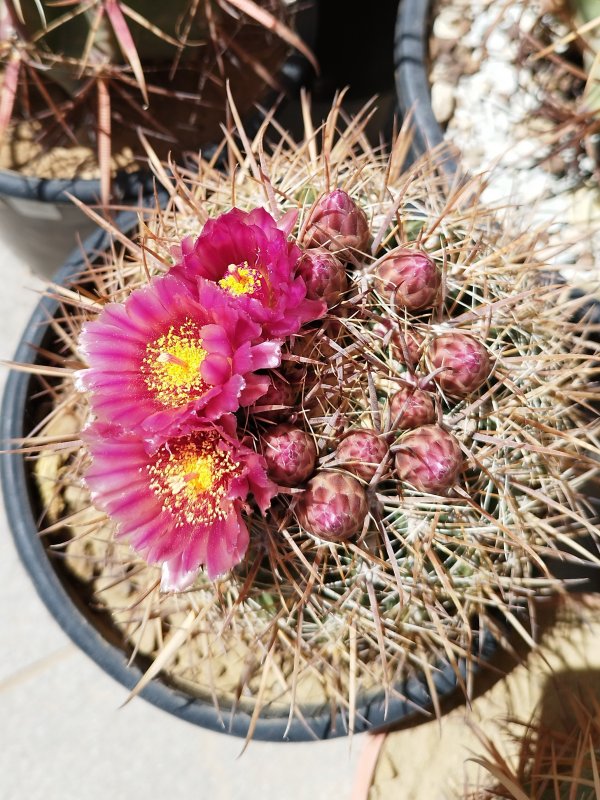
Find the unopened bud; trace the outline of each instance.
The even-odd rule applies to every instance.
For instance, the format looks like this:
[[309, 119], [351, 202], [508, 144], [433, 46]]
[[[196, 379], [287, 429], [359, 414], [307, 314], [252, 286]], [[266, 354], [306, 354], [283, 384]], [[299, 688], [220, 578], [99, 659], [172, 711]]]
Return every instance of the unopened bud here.
[[323, 471], [316, 474], [310, 481], [297, 506], [296, 512], [300, 526], [313, 535], [331, 542], [342, 542], [361, 532], [368, 509], [366, 493], [363, 487], [357, 479], [347, 473], [328, 471]]
[[315, 469], [317, 454], [314, 442], [310, 434], [289, 424], [280, 424], [260, 437], [261, 450], [265, 460], [269, 477], [276, 483], [288, 487], [295, 487], [305, 482]]
[[270, 378], [269, 386], [265, 394], [260, 397], [256, 404], [248, 409], [252, 413], [269, 420], [277, 421], [285, 419], [292, 413], [297, 392], [291, 381], [289, 382], [274, 374]]
[[400, 441], [396, 456], [396, 468], [400, 480], [409, 484], [420, 492], [444, 495], [457, 483], [463, 466], [463, 457], [458, 440], [438, 425], [427, 425], [408, 432]]
[[297, 273], [305, 281], [308, 299], [326, 301], [328, 308], [339, 302], [341, 296], [348, 288], [348, 282], [345, 265], [334, 255], [323, 248], [313, 248], [305, 251], [298, 262]]
[[376, 285], [379, 292], [384, 296], [389, 298], [393, 297], [395, 305], [412, 311], [432, 306], [438, 297], [441, 283], [441, 274], [434, 261], [424, 251], [405, 248], [395, 252], [383, 260], [376, 271]]
[[333, 253], [347, 250], [364, 251], [367, 246], [370, 234], [368, 221], [365, 213], [344, 190], [337, 189], [324, 195], [318, 200], [313, 209], [306, 229], [304, 244], [308, 247], [322, 246]]
[[442, 391], [448, 395], [459, 398], [465, 397], [479, 388], [489, 377], [491, 370], [491, 364], [489, 356], [483, 344], [473, 337], [456, 331], [452, 331], [436, 337], [429, 347], [428, 351], [430, 365], [433, 370], [442, 369], [435, 378]]
[[392, 426], [401, 430], [408, 430], [433, 423], [436, 418], [435, 406], [431, 394], [419, 388], [404, 386], [392, 396], [390, 405]]
[[380, 438], [374, 430], [358, 430], [349, 432], [336, 448], [336, 459], [342, 463], [345, 469], [368, 482], [372, 479], [388, 452], [388, 446], [384, 440]]

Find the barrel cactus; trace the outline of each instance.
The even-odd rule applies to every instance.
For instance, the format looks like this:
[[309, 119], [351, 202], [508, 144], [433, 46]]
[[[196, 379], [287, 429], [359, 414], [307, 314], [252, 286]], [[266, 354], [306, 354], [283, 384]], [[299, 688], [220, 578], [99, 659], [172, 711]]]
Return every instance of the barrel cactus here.
[[[279, 92], [286, 87], [278, 71], [293, 46], [314, 62], [313, 54], [295, 30], [296, 5], [279, 0], [210, 0], [200, 3], [177, 0], [173, 3], [109, 0], [87, 2], [51, 3], [40, 0], [6, 0], [0, 7], [0, 69], [3, 81], [0, 121], [3, 166], [42, 177], [89, 177], [99, 167], [107, 197], [109, 176], [117, 169], [130, 169], [148, 157], [139, 136], [140, 130], [160, 157], [182, 159], [185, 154], [219, 142], [225, 115], [227, 80], [244, 113], [257, 102], [265, 102], [266, 89]], [[50, 152], [66, 173], [41, 174], [48, 166], [45, 154]], [[63, 148], [71, 148], [68, 159]]]
[[[584, 302], [536, 259], [536, 231], [519, 231], [478, 202], [472, 184], [451, 194], [427, 162], [402, 172], [409, 138], [401, 132], [388, 153], [370, 148], [363, 137], [361, 116], [344, 126], [335, 106], [320, 130], [313, 130], [307, 108], [305, 139], [294, 144], [287, 135], [271, 149], [273, 132], [252, 145], [242, 130], [243, 153], [232, 142], [229, 177], [202, 160], [195, 175], [172, 185], [170, 206], [146, 219], [142, 241], [132, 242], [89, 275], [85, 295], [66, 291], [62, 302], [71, 309], [63, 383], [51, 392], [60, 399], [45, 428], [49, 443], [59, 417], [70, 419], [70, 449], [62, 447], [50, 490], [46, 474], [44, 495], [54, 531], [63, 517], [65, 561], [91, 589], [135, 651], [159, 660], [170, 681], [225, 708], [311, 725], [305, 710], [324, 709], [338, 721], [337, 733], [368, 727], [365, 708], [374, 697], [386, 697], [382, 710], [404, 692], [412, 709], [420, 704], [404, 682], [419, 675], [436, 702], [436, 673], [442, 661], [458, 672], [480, 652], [482, 629], [497, 631], [503, 620], [527, 637], [527, 610], [530, 599], [554, 586], [545, 556], [584, 557], [578, 536], [595, 530], [585, 493], [597, 473], [598, 420], [593, 406], [598, 354]], [[424, 264], [431, 288], [413, 308], [382, 284], [381, 264]], [[295, 268], [311, 249], [332, 251], [345, 266], [345, 280], [326, 281], [323, 300]], [[429, 410], [411, 426], [399, 424], [405, 402], [417, 393]], [[134, 339], [147, 324], [155, 325], [151, 346], [138, 356]], [[189, 310], [211, 300], [198, 323], [181, 318], [189, 292]], [[105, 334], [108, 323], [123, 326], [123, 335]], [[162, 518], [177, 520], [166, 533]], [[179, 317], [169, 313], [170, 292]], [[219, 318], [219, 302], [232, 311]], [[164, 644], [176, 635], [180, 649]]]

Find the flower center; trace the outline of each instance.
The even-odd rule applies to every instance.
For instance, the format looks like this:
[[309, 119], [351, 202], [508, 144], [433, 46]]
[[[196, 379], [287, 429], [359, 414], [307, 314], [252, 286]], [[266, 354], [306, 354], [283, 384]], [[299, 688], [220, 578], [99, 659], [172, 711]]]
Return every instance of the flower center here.
[[218, 448], [220, 438], [216, 432], [210, 431], [195, 434], [168, 442], [157, 451], [147, 468], [150, 476], [150, 488], [161, 501], [163, 510], [169, 512], [175, 519], [176, 526], [205, 524], [212, 523], [227, 516], [225, 502], [231, 481], [240, 471], [240, 464], [234, 461], [229, 453]]
[[262, 283], [262, 276], [258, 270], [249, 267], [247, 260], [240, 267], [233, 264], [229, 265], [226, 276], [219, 281], [219, 286], [232, 295], [236, 297], [255, 294], [261, 287]]
[[146, 355], [142, 362], [141, 369], [147, 388], [161, 404], [171, 407], [185, 406], [192, 398], [202, 396], [208, 387], [200, 375], [200, 367], [207, 355], [207, 351], [203, 349], [197, 326], [189, 318], [178, 328], [171, 326], [168, 332], [146, 346]]

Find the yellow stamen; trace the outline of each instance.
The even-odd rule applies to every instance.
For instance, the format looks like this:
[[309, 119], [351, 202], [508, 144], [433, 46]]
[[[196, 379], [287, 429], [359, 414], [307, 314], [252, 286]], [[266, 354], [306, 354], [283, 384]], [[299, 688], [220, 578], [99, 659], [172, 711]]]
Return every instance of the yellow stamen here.
[[[214, 469], [214, 460], [212, 456], [208, 455], [206, 456], [199, 456], [192, 459], [193, 463], [189, 464], [190, 471], [183, 477], [189, 487], [197, 493], [205, 492], [211, 489], [214, 483], [215, 478]], [[188, 467], [186, 463], [183, 467]]]
[[252, 294], [260, 287], [261, 275], [257, 270], [249, 267], [246, 261], [244, 265], [239, 267], [233, 264], [228, 266], [228, 275], [219, 281], [219, 285], [227, 292], [237, 297], [243, 295]]
[[160, 449], [149, 466], [150, 488], [161, 500], [163, 509], [175, 516], [176, 526], [206, 524], [225, 518], [227, 511], [224, 502], [231, 479], [238, 473], [240, 465], [232, 460], [231, 455], [218, 447], [219, 436], [213, 432], [206, 432], [201, 435], [186, 437]]
[[200, 374], [200, 368], [207, 354], [203, 347], [196, 325], [190, 320], [186, 320], [177, 330], [173, 325], [167, 333], [147, 345], [146, 355], [140, 367], [147, 387], [159, 402], [166, 406], [179, 407], [187, 404], [191, 399], [201, 396], [206, 391], [207, 387]]

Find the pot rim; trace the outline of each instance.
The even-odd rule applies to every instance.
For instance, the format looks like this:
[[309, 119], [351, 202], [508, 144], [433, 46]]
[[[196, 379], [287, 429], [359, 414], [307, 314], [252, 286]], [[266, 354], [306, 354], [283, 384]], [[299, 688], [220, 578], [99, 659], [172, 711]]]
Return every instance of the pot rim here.
[[427, 65], [429, 49], [429, 19], [433, 8], [434, 0], [400, 0], [395, 30], [394, 45], [395, 80], [398, 104], [402, 118], [411, 117], [413, 136], [411, 147], [411, 157], [415, 160], [430, 150], [441, 147], [441, 152], [436, 161], [448, 178], [453, 178], [459, 171], [458, 161], [452, 154], [446, 142], [444, 133], [433, 112]]

